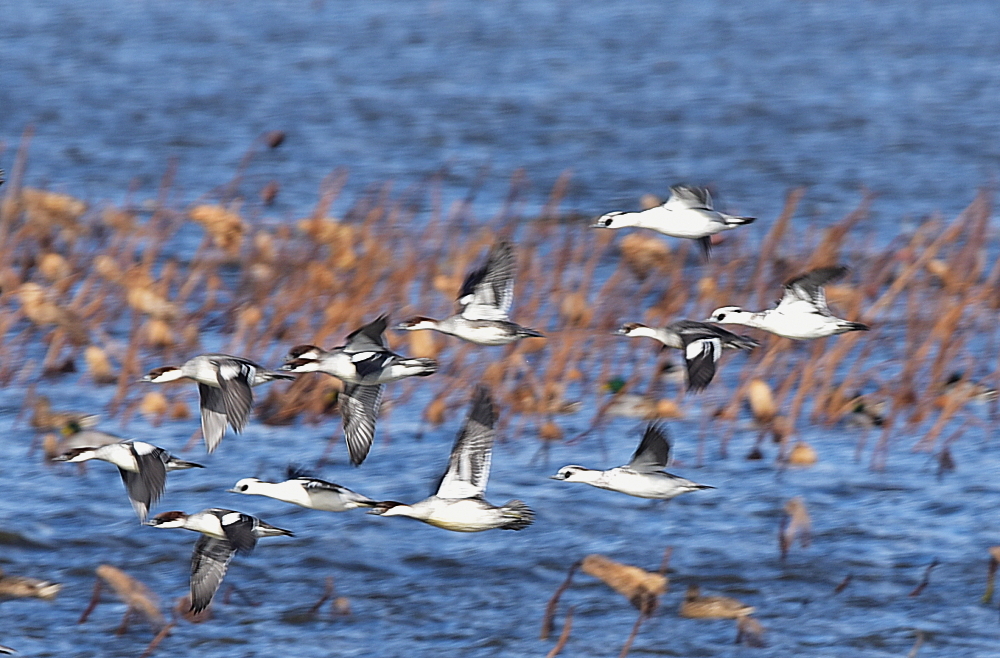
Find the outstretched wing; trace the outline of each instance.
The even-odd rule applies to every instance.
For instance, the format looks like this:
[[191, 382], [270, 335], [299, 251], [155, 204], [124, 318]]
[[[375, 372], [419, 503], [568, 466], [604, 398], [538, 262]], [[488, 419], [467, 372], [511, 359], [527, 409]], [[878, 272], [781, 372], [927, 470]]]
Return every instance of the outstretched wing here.
[[720, 337], [709, 334], [682, 334], [688, 378], [688, 390], [695, 392], [703, 390], [713, 379], [715, 372], [715, 365], [722, 353], [722, 341]]
[[709, 210], [713, 210], [713, 202], [709, 189], [682, 184], [671, 186], [671, 196], [664, 205], [669, 208], [700, 209]]
[[814, 307], [815, 311], [828, 316], [829, 311], [823, 286], [830, 282], [843, 276], [848, 270], [847, 266], [840, 265], [821, 268], [810, 271], [805, 274], [790, 280], [784, 284], [785, 293], [779, 305], [786, 307], [797, 302], [806, 302]]
[[496, 412], [488, 390], [480, 385], [475, 391], [469, 416], [464, 426], [458, 435], [450, 456], [448, 467], [440, 481], [436, 496], [453, 499], [470, 498], [483, 495], [488, 481], [491, 463], [492, 447], [495, 435], [494, 426], [496, 419]]
[[145, 521], [149, 509], [161, 496], [165, 488], [166, 476], [165, 460], [168, 459], [166, 451], [160, 448], [142, 443], [138, 445], [128, 444], [139, 469], [138, 473], [119, 468], [120, 474], [135, 512], [141, 521]]
[[384, 334], [388, 324], [388, 314], [382, 314], [372, 321], [349, 334], [346, 339], [344, 350], [349, 353], [375, 350], [376, 351], [387, 350], [388, 346]]
[[345, 438], [352, 464], [359, 466], [365, 459], [373, 443], [376, 421], [383, 392], [384, 385], [361, 385], [345, 383], [339, 400]]
[[226, 538], [236, 552], [243, 554], [250, 554], [258, 541], [254, 530], [258, 522], [254, 517], [238, 512], [227, 510], [215, 509], [213, 511], [219, 519]]
[[665, 428], [661, 423], [651, 423], [647, 428], [642, 439], [629, 464], [630, 468], [641, 473], [651, 473], [665, 468], [669, 461], [670, 453], [670, 447]]
[[248, 422], [253, 400], [251, 384], [256, 370], [254, 366], [246, 362], [234, 359], [215, 359], [218, 370], [217, 380], [222, 392], [223, 404], [228, 421], [236, 432], [241, 432]]
[[379, 373], [384, 369], [387, 364], [398, 358], [394, 353], [386, 350], [378, 351], [364, 351], [351, 353], [350, 356], [351, 361], [355, 368], [358, 377], [363, 379], [371, 375]]
[[223, 438], [228, 421], [226, 411], [223, 389], [199, 383], [198, 386], [200, 397], [202, 431], [207, 451], [210, 453], [214, 451]]
[[215, 538], [202, 534], [196, 543], [192, 557], [190, 585], [191, 603], [191, 611], [196, 613], [203, 610], [209, 606], [225, 575], [229, 564], [235, 552], [230, 543], [226, 540]]
[[507, 319], [513, 298], [513, 288], [516, 269], [516, 258], [512, 244], [502, 240], [493, 246], [484, 265], [468, 274], [459, 294], [458, 302], [462, 309], [462, 315], [468, 320], [503, 320]]

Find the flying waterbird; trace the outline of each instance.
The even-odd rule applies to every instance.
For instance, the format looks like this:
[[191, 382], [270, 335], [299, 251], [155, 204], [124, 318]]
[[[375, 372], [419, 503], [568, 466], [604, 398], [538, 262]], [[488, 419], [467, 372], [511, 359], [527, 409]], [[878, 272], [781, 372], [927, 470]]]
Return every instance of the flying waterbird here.
[[559, 470], [551, 479], [572, 482], [581, 482], [599, 488], [615, 491], [636, 497], [667, 500], [690, 491], [715, 488], [708, 485], [703, 485], [663, 471], [669, 462], [670, 448], [664, 425], [656, 423], [649, 424], [640, 443], [628, 464], [603, 471], [590, 469], [576, 465], [568, 465]]
[[389, 349], [384, 336], [388, 321], [388, 315], [382, 315], [348, 335], [345, 345], [326, 350], [313, 345], [300, 345], [291, 349], [286, 362], [279, 370], [295, 373], [320, 372], [333, 376], [345, 383], [339, 398], [345, 438], [352, 463], [357, 467], [364, 461], [372, 445], [377, 417], [385, 383], [412, 376], [428, 376], [437, 371], [437, 362], [427, 358], [407, 358], [394, 353]]
[[484, 494], [489, 476], [495, 432], [496, 412], [488, 390], [479, 385], [474, 392], [470, 413], [454, 444], [447, 468], [434, 495], [411, 505], [407, 505], [393, 501], [378, 502], [369, 513], [382, 516], [406, 516], [443, 529], [459, 532], [476, 532], [494, 529], [522, 530], [533, 522], [534, 512], [520, 500], [511, 500], [501, 506], [495, 506], [485, 501]]
[[623, 324], [614, 334], [632, 337], [649, 337], [659, 341], [666, 347], [684, 350], [688, 386], [688, 390], [695, 392], [702, 390], [709, 384], [714, 376], [716, 363], [725, 349], [751, 350], [758, 345], [757, 341], [733, 333], [710, 324], [688, 320], [680, 320], [661, 328], [655, 328], [632, 322]]
[[868, 325], [836, 318], [827, 307], [824, 285], [841, 277], [849, 270], [846, 266], [840, 265], [814, 269], [783, 284], [784, 295], [775, 308], [755, 313], [744, 310], [736, 306], [719, 307], [712, 313], [707, 322], [739, 324], [764, 330], [790, 339], [807, 340], [855, 331], [869, 331]]
[[54, 457], [52, 461], [62, 461], [70, 463], [79, 463], [94, 459], [106, 461], [117, 466], [134, 510], [141, 522], [146, 520], [149, 509], [162, 495], [165, 489], [167, 472], [195, 468], [204, 468], [199, 464], [177, 459], [161, 448], [145, 442], [132, 440], [127, 440], [94, 447], [85, 447], [73, 448], [61, 455]]
[[239, 434], [248, 422], [253, 400], [252, 388], [276, 379], [296, 379], [290, 375], [265, 369], [248, 359], [222, 354], [204, 354], [192, 358], [180, 366], [157, 367], [142, 378], [142, 382], [163, 383], [185, 379], [197, 381], [200, 397], [202, 435], [208, 452], [213, 452], [224, 436], [227, 423]]
[[264, 482], [256, 478], [246, 478], [239, 480], [229, 492], [270, 497], [279, 500], [311, 509], [334, 512], [342, 512], [352, 509], [375, 506], [376, 501], [339, 485], [313, 477], [304, 471], [290, 467], [285, 481], [276, 483]]
[[592, 227], [614, 229], [632, 227], [651, 229], [667, 236], [697, 240], [707, 257], [710, 252], [712, 235], [755, 221], [754, 217], [734, 216], [715, 210], [711, 194], [707, 188], [679, 184], [671, 187], [671, 195], [665, 203], [646, 210], [635, 212], [612, 211], [599, 217]]
[[541, 333], [512, 322], [509, 317], [509, 311], [513, 301], [513, 290], [516, 271], [516, 258], [513, 244], [502, 240], [491, 248], [485, 264], [468, 273], [457, 298], [459, 313], [440, 321], [421, 316], [411, 318], [397, 325], [395, 329], [404, 331], [432, 330], [454, 336], [470, 342], [482, 345], [505, 345], [527, 337], [544, 337]]
[[201, 533], [192, 555], [190, 584], [191, 604], [190, 610], [196, 614], [209, 606], [225, 575], [232, 557], [237, 553], [250, 554], [259, 538], [274, 536], [294, 536], [292, 532], [268, 524], [255, 517], [231, 510], [212, 508], [188, 515], [180, 511], [163, 512], [144, 524], [161, 528], [183, 528]]

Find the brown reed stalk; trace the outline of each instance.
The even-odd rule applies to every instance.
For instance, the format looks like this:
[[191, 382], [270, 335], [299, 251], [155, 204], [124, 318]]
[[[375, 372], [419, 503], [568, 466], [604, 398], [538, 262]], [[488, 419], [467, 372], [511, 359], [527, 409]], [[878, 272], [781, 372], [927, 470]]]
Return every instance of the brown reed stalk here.
[[638, 617], [619, 655], [619, 658], [625, 658], [630, 651], [632, 645], [637, 636], [642, 624], [648, 617], [648, 616], [645, 610], [640, 610]]
[[[18, 213], [18, 206], [17, 202], [21, 196], [23, 179], [27, 164], [28, 153], [35, 130], [33, 124], [28, 124], [23, 131], [21, 140], [16, 153], [14, 165], [11, 169], [9, 178], [4, 185], [3, 194], [3, 203], [0, 203], [0, 245], [12, 245], [9, 238], [12, 225]], [[16, 252], [9, 248], [6, 253], [0, 252], [4, 258], [0, 262], [0, 267], [5, 267], [9, 265], [9, 260]]]
[[837, 265], [840, 261], [840, 252], [845, 238], [859, 221], [868, 218], [871, 204], [876, 196], [870, 192], [865, 192], [857, 208], [846, 216], [839, 222], [824, 232], [824, 237], [822, 241], [813, 252], [804, 269], [809, 270], [821, 267]]
[[791, 220], [794, 215], [800, 201], [805, 193], [805, 188], [795, 188], [788, 192], [782, 212], [772, 226], [760, 249], [758, 259], [751, 277], [752, 287], [756, 292], [757, 303], [762, 304], [769, 286], [766, 269], [771, 265], [777, 247], [788, 228]]
[[567, 611], [562, 631], [555, 646], [550, 650], [546, 656], [546, 658], [555, 658], [562, 650], [565, 646], [569, 638], [572, 629], [573, 619], [574, 607], [570, 606]]
[[560, 599], [562, 595], [568, 588], [571, 585], [573, 577], [578, 568], [582, 565], [582, 560], [578, 560], [570, 566], [566, 577], [562, 583], [556, 590], [547, 604], [545, 614], [544, 613], [540, 637], [541, 640], [547, 640], [551, 634], [553, 629], [553, 619]]

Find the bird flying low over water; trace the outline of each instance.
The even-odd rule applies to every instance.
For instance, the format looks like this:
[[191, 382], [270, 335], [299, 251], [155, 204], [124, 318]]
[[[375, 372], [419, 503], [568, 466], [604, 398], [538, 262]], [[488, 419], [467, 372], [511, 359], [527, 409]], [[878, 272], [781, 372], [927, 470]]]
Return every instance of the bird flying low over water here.
[[707, 322], [740, 324], [765, 330], [790, 339], [805, 340], [831, 336], [852, 331], [868, 331], [868, 325], [836, 318], [829, 310], [823, 285], [843, 276], [848, 270], [847, 266], [839, 265], [812, 270], [785, 283], [783, 297], [775, 308], [755, 313], [733, 306], [718, 308], [711, 315]]
[[167, 366], [154, 369], [142, 378], [142, 382], [164, 383], [186, 378], [197, 382], [200, 396], [201, 422], [203, 437], [208, 453], [213, 452], [224, 436], [227, 423], [239, 434], [248, 422], [253, 400], [252, 388], [276, 379], [294, 379], [292, 375], [268, 370], [247, 359], [223, 354], [206, 354], [194, 357], [180, 366]]
[[342, 512], [352, 509], [375, 506], [376, 501], [336, 484], [313, 477], [303, 471], [293, 468], [289, 468], [287, 480], [276, 483], [264, 482], [256, 478], [243, 478], [228, 492], [264, 496], [312, 509], [334, 512]]
[[715, 373], [715, 366], [725, 349], [751, 350], [759, 345], [757, 341], [728, 331], [710, 324], [688, 320], [680, 320], [661, 328], [654, 328], [638, 323], [626, 323], [614, 333], [618, 335], [633, 337], [649, 337], [661, 342], [664, 346], [683, 350], [685, 354], [688, 390], [695, 392], [702, 390], [710, 383]]
[[649, 209], [637, 212], [612, 211], [599, 217], [593, 227], [615, 229], [631, 227], [651, 229], [667, 236], [697, 240], [707, 257], [711, 249], [711, 235], [753, 222], [756, 218], [729, 215], [714, 209], [713, 201], [709, 189], [680, 184], [670, 187], [671, 195], [665, 203]]
[[464, 340], [482, 345], [505, 345], [527, 337], [543, 337], [541, 333], [510, 321], [509, 312], [513, 299], [513, 291], [516, 268], [516, 259], [513, 244], [502, 240], [492, 247], [484, 265], [468, 273], [457, 298], [460, 313], [440, 321], [420, 316], [411, 318], [396, 326], [397, 330], [414, 331], [428, 329], [455, 336]]
[[441, 479], [436, 494], [412, 505], [389, 501], [378, 502], [369, 513], [384, 516], [403, 516], [416, 519], [443, 529], [459, 532], [478, 532], [496, 528], [512, 530], [522, 530], [533, 522], [534, 514], [528, 506], [519, 500], [511, 500], [501, 506], [495, 506], [485, 501], [484, 494], [489, 476], [497, 415], [488, 391], [484, 386], [478, 386], [474, 394], [470, 414], [453, 447], [447, 469]]
[[132, 505], [140, 521], [145, 521], [150, 507], [161, 497], [166, 485], [166, 473], [170, 471], [204, 467], [199, 464], [177, 459], [161, 448], [144, 442], [127, 440], [95, 447], [86, 447], [74, 448], [52, 459], [56, 461], [79, 463], [94, 459], [110, 462], [118, 467]]
[[155, 516], [146, 525], [162, 528], [182, 528], [202, 533], [196, 543], [192, 557], [190, 587], [192, 612], [200, 612], [209, 606], [225, 575], [233, 554], [250, 554], [259, 538], [274, 536], [293, 536], [293, 532], [272, 526], [255, 517], [227, 509], [211, 508], [189, 515], [179, 511], [164, 512]]
[[348, 335], [345, 345], [327, 350], [311, 345], [299, 345], [291, 349], [287, 360], [280, 370], [295, 373], [320, 372], [336, 377], [345, 383], [339, 399], [345, 437], [352, 463], [357, 467], [364, 461], [372, 445], [377, 417], [385, 383], [412, 376], [428, 376], [437, 371], [437, 362], [428, 358], [407, 358], [394, 353], [388, 347], [384, 335], [388, 320], [387, 315], [382, 315]]
[[707, 485], [702, 485], [664, 471], [669, 461], [670, 447], [664, 426], [655, 423], [648, 426], [639, 445], [628, 464], [603, 471], [593, 470], [577, 465], [569, 465], [560, 469], [552, 479], [574, 482], [579, 482], [641, 498], [660, 499], [669, 499], [690, 491], [715, 488]]

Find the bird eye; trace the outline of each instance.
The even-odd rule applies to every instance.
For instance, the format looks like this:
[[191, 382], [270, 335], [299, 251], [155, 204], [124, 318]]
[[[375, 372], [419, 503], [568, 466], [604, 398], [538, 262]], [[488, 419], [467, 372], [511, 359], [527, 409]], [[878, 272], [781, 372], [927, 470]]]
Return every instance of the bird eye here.
[[612, 223], [613, 219], [609, 217], [605, 219], [604, 220], [604, 225], [605, 227], [609, 227]]
[[717, 320], [720, 321], [724, 319], [725, 318], [725, 314], [723, 313], [721, 313], [717, 315]]
[[244, 492], [248, 490], [249, 486], [245, 484], [240, 487], [240, 491], [244, 491]]

